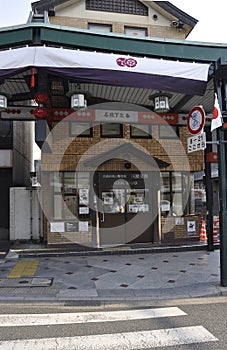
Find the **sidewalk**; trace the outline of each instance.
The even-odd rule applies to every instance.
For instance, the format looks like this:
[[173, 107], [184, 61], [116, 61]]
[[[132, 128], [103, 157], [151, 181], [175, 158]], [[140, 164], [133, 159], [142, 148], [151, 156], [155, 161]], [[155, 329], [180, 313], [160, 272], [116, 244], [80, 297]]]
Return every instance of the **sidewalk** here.
[[220, 253], [219, 248], [210, 253], [202, 248], [190, 251], [190, 249], [184, 250], [175, 247], [175, 251], [161, 252], [143, 252], [139, 252], [106, 250], [100, 254], [67, 254], [58, 256], [56, 252], [48, 256], [40, 254], [25, 254], [25, 250], [19, 254], [11, 249], [5, 259], [0, 260], [0, 301], [54, 301], [84, 303], [100, 303], [125, 301], [155, 300], [227, 295], [227, 288], [220, 287]]

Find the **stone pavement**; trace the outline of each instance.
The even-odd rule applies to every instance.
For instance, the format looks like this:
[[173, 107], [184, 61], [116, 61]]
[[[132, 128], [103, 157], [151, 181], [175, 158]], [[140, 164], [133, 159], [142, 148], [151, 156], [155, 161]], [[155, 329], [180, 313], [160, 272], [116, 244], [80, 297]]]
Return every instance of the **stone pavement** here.
[[0, 301], [58, 301], [84, 303], [101, 303], [122, 301], [126, 302], [144, 300], [186, 298], [227, 295], [227, 289], [220, 286], [220, 253], [219, 248], [211, 252], [202, 249], [194, 251], [176, 251], [129, 254], [125, 253], [117, 254], [106, 253], [105, 255], [85, 255], [78, 256], [66, 254], [59, 256], [37, 256], [21, 257], [11, 250], [5, 258], [0, 260]]

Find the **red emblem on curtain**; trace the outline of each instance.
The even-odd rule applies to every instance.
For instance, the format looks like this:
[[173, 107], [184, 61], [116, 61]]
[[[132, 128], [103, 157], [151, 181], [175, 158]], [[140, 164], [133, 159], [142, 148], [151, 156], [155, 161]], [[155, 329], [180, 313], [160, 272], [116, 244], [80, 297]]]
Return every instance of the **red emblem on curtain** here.
[[127, 66], [128, 67], [133, 68], [137, 65], [137, 61], [136, 60], [132, 58], [127, 58], [129, 59], [121, 57], [116, 60], [116, 61], [119, 66], [123, 67]]

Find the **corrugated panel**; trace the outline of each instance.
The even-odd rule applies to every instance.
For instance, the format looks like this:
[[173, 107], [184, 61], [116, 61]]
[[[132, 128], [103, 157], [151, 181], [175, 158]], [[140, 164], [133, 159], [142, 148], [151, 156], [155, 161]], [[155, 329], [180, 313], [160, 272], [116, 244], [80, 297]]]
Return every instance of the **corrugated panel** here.
[[[69, 90], [75, 90], [79, 86], [81, 90], [89, 92], [93, 99], [94, 98], [102, 99], [105, 101], [121, 102], [137, 104], [143, 106], [153, 109], [153, 102], [149, 98], [150, 95], [159, 92], [155, 90], [136, 88], [115, 86], [96, 84], [83, 83], [79, 85], [74, 83], [68, 83]], [[170, 102], [170, 107], [174, 112], [183, 113], [188, 113], [195, 105], [202, 105], [206, 113], [209, 114], [213, 112], [214, 96], [214, 92], [213, 81], [211, 80], [207, 85], [207, 89], [204, 96], [187, 96], [177, 93], [173, 93]], [[28, 99], [28, 95], [30, 92], [30, 71], [28, 71], [5, 80], [5, 81], [1, 86], [1, 90], [13, 96], [16, 95], [24, 95], [24, 100]], [[57, 98], [53, 96], [52, 103], [53, 107], [63, 107], [64, 101], [57, 101]]]

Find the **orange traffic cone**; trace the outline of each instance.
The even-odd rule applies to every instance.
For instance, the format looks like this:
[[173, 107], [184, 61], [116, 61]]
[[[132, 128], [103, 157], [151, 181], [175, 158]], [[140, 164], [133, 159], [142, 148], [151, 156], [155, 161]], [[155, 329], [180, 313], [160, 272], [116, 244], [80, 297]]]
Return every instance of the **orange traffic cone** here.
[[207, 241], [206, 228], [204, 219], [202, 216], [201, 221], [201, 226], [200, 237], [200, 241]]

